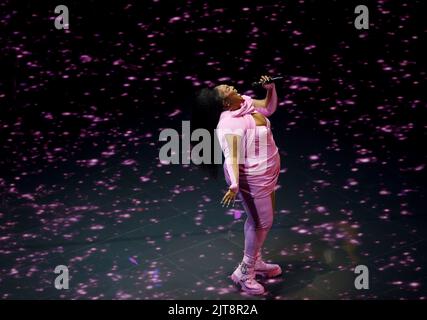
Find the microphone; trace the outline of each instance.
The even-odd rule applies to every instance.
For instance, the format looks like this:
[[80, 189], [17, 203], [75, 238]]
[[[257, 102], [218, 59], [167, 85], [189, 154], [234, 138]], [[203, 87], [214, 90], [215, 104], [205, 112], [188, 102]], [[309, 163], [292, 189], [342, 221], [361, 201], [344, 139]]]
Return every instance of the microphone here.
[[267, 84], [273, 82], [277, 80], [283, 79], [285, 77], [279, 76], [277, 77], [272, 77], [271, 80], [264, 82], [258, 81], [260, 82], [254, 82], [253, 81], [252, 86], [256, 87], [254, 86], [262, 86], [263, 84]]

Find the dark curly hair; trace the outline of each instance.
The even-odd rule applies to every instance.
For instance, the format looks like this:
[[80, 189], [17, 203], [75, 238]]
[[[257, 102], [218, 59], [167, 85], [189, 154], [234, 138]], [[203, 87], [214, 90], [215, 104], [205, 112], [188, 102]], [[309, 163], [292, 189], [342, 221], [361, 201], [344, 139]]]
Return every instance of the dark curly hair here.
[[[218, 123], [220, 115], [223, 110], [223, 104], [221, 96], [217, 89], [213, 88], [205, 88], [198, 91], [195, 103], [194, 103], [191, 114], [191, 131], [201, 128], [208, 130], [211, 136], [214, 140], [212, 140], [210, 145], [211, 163], [209, 164], [201, 164], [200, 168], [209, 174], [210, 177], [216, 179], [218, 176], [218, 170], [220, 165], [214, 163], [214, 152], [215, 140], [218, 144], [218, 139], [214, 131]], [[197, 144], [197, 142], [192, 142], [192, 144]]]

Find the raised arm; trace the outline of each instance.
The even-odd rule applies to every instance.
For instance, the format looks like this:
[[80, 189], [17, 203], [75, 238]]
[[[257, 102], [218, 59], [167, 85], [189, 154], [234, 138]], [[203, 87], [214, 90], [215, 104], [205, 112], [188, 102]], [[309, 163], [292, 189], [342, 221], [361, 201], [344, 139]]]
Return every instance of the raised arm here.
[[[254, 106], [257, 110], [257, 111], [265, 116], [269, 116], [273, 114], [277, 108], [277, 104], [278, 100], [276, 91], [274, 83], [267, 83], [269, 84], [264, 84], [263, 86], [267, 91], [266, 98], [261, 100], [253, 99]], [[265, 75], [262, 79], [266, 77]]]
[[262, 100], [258, 100], [254, 99], [253, 98], [254, 106], [257, 110], [257, 111], [265, 116], [269, 116], [273, 114], [277, 108], [277, 104], [278, 100], [274, 82], [269, 84], [265, 84], [264, 86], [267, 90], [266, 98]]

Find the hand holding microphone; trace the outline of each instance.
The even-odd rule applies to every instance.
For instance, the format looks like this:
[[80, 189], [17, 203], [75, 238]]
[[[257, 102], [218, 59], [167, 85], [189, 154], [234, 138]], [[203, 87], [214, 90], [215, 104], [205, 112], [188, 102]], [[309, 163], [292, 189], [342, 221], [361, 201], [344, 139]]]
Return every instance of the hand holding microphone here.
[[273, 87], [274, 85], [274, 81], [277, 80], [283, 79], [284, 78], [280, 76], [276, 77], [272, 77], [264, 75], [261, 77], [259, 82], [254, 82], [253, 81], [252, 86], [262, 86], [266, 89], [269, 89]]

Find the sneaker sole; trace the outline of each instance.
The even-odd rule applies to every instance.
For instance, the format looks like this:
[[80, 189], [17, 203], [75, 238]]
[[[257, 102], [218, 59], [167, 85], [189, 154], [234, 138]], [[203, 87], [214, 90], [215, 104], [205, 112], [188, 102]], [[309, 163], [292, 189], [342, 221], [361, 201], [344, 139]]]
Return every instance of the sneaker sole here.
[[252, 290], [248, 288], [242, 283], [239, 280], [234, 274], [231, 275], [231, 279], [236, 285], [240, 285], [241, 289], [245, 292], [252, 295], [261, 295], [265, 293], [265, 289], [264, 289], [257, 291]]

